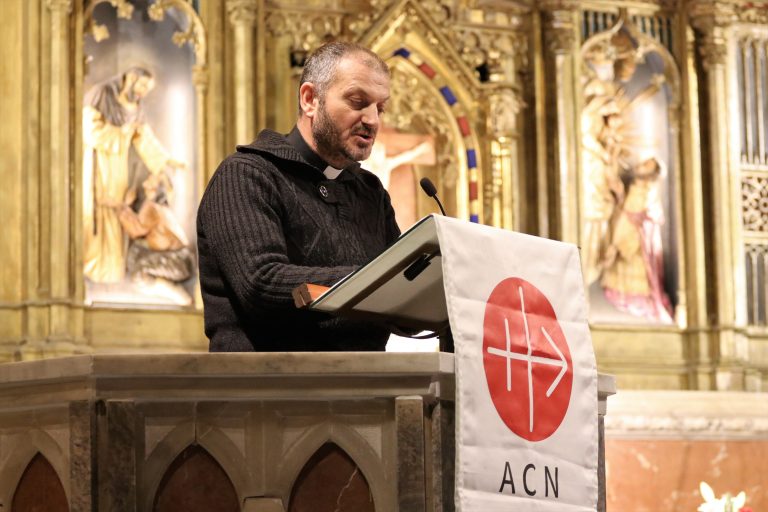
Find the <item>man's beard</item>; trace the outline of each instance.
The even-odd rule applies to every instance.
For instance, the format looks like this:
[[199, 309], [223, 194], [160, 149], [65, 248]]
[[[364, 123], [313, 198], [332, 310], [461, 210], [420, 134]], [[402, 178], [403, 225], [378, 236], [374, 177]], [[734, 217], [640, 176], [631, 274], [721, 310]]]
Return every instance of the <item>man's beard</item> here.
[[[323, 152], [328, 157], [335, 158], [340, 157], [344, 158], [347, 162], [359, 162], [365, 160], [371, 155], [372, 144], [365, 148], [361, 148], [351, 142], [348, 146], [344, 144], [341, 132], [329, 116], [325, 107], [324, 101], [321, 100], [318, 109], [318, 114], [312, 126], [312, 134], [319, 152]], [[362, 134], [375, 138], [376, 130], [361, 124], [352, 129], [352, 134]]]

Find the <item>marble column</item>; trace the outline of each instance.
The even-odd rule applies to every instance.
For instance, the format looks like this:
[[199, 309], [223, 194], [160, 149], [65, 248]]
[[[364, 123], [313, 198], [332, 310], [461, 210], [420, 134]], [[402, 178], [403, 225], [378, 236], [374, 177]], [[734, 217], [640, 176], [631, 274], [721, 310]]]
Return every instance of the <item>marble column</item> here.
[[424, 406], [422, 396], [403, 396], [395, 398], [395, 421], [397, 436], [398, 497], [399, 510], [414, 512], [426, 512], [425, 469]]
[[429, 432], [432, 465], [431, 482], [427, 480], [427, 487], [431, 488], [432, 506], [430, 510], [437, 512], [454, 512], [455, 508], [455, 404], [449, 401], [437, 401], [430, 406], [431, 410]]
[[139, 449], [143, 433], [138, 427], [141, 417], [133, 400], [107, 400], [96, 404], [96, 409], [100, 426], [99, 432], [103, 439], [97, 440], [104, 447], [98, 452], [99, 462], [98, 470], [99, 492], [99, 510], [107, 510], [115, 512], [134, 512], [138, 510], [137, 495], [137, 453], [142, 453]]
[[95, 473], [98, 469], [96, 457], [98, 451], [96, 445], [97, 441], [96, 402], [92, 400], [77, 400], [69, 402], [69, 427], [70, 439], [69, 443], [70, 461], [70, 494], [69, 498], [71, 512], [90, 512], [97, 509], [98, 491], [96, 487], [92, 485], [97, 479]]

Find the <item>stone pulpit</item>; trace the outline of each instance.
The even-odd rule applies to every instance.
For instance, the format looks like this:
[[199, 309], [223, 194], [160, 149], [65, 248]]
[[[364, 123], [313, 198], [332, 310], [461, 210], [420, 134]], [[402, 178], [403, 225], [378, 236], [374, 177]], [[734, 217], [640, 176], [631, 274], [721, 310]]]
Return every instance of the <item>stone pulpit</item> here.
[[[237, 354], [90, 355], [0, 365], [0, 510], [93, 511], [215, 511], [219, 512], [446, 511], [453, 510], [454, 418], [454, 358], [448, 353], [253, 353]], [[607, 396], [613, 392], [613, 378], [600, 376], [600, 426]], [[601, 428], [601, 510], [605, 508]]]

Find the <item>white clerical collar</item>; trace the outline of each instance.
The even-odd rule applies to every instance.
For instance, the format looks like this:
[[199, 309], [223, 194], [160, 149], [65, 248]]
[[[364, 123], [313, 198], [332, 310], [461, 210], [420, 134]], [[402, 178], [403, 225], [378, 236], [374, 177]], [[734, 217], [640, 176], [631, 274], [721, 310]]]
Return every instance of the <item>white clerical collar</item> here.
[[337, 169], [329, 165], [330, 166], [327, 166], [323, 173], [327, 179], [331, 179], [332, 180], [337, 178], [342, 171], [342, 169]]

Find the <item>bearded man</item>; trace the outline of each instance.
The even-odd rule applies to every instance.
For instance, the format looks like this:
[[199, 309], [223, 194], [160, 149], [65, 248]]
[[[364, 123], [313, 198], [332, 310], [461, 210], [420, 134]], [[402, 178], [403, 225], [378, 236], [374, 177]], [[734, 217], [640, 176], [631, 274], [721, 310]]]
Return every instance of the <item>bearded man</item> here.
[[380, 123], [380, 117], [389, 98], [389, 69], [374, 52], [356, 44], [337, 42], [324, 45], [308, 58], [300, 81], [299, 94], [300, 113], [296, 126], [287, 136], [265, 129], [252, 144], [238, 147], [236, 152], [225, 159], [212, 177], [198, 210], [197, 227], [201, 289], [204, 305], [205, 328], [211, 351], [304, 351], [383, 350], [390, 331], [373, 323], [343, 319], [295, 308], [291, 290], [305, 282], [329, 286], [375, 257], [400, 236], [388, 195], [375, 175], [360, 168], [359, 162], [369, 157]]

